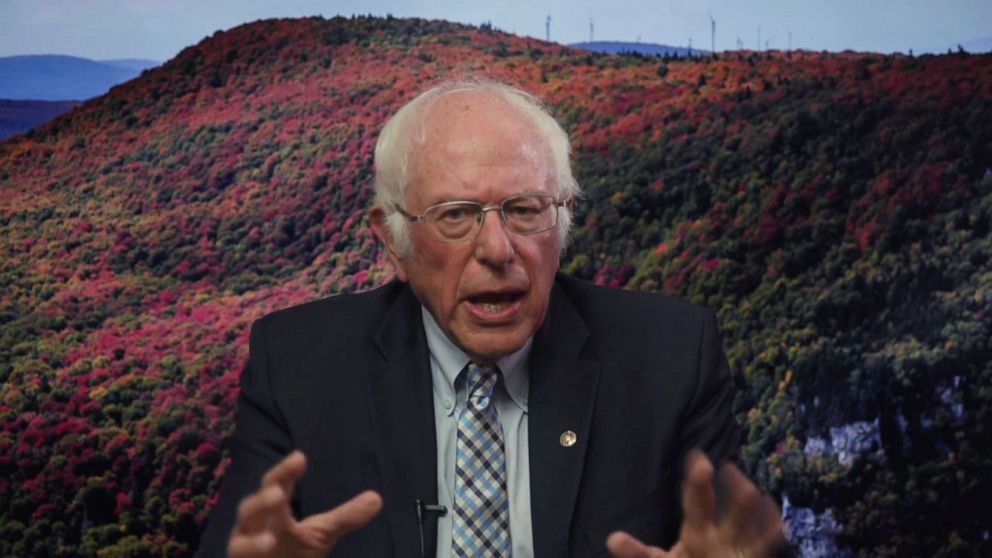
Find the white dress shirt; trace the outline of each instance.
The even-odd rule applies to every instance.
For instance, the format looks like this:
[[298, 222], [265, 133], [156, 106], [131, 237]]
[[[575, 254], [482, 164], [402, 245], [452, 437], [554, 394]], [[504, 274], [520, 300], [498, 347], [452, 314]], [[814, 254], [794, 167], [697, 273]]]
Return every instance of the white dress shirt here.
[[[533, 339], [528, 339], [522, 349], [497, 361], [501, 374], [493, 394], [493, 401], [503, 428], [512, 554], [513, 558], [532, 558], [534, 553], [531, 520], [529, 461], [527, 419], [527, 400], [529, 380], [528, 358]], [[437, 558], [451, 558], [452, 524], [458, 418], [465, 408], [467, 399], [465, 374], [461, 373], [471, 359], [445, 335], [428, 310], [422, 307], [423, 322], [430, 353], [437, 446], [438, 503], [445, 506], [449, 512], [438, 518], [437, 541]]]

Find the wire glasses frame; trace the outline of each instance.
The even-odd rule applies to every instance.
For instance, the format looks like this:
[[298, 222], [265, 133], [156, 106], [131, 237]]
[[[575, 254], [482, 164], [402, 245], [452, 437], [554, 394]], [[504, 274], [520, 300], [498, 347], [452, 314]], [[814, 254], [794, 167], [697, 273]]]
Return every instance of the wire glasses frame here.
[[498, 211], [503, 225], [512, 233], [523, 236], [532, 235], [547, 231], [557, 226], [559, 220], [558, 209], [566, 206], [567, 200], [559, 200], [549, 195], [526, 194], [509, 197], [495, 205], [485, 206], [480, 203], [471, 201], [452, 201], [440, 203], [426, 208], [422, 214], [418, 215], [411, 214], [398, 205], [393, 205], [397, 211], [411, 222], [420, 222], [426, 225], [427, 231], [434, 240], [450, 243], [462, 242], [475, 238], [481, 229], [487, 211]]

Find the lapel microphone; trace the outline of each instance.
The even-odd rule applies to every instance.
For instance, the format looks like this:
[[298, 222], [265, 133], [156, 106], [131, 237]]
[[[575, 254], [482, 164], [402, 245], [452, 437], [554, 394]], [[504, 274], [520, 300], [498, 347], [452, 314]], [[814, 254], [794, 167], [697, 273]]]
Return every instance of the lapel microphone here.
[[433, 513], [440, 517], [446, 515], [448, 509], [443, 505], [426, 503], [416, 498], [415, 503], [419, 531], [420, 541], [421, 557], [426, 558], [426, 552], [423, 517], [425, 513]]

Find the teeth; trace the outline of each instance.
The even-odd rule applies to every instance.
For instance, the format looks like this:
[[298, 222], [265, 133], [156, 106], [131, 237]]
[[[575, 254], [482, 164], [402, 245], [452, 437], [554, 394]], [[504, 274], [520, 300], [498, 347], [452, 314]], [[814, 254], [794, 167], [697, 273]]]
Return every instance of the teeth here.
[[506, 303], [481, 303], [479, 306], [486, 311], [491, 312], [496, 312], [501, 310], [507, 307], [509, 305]]

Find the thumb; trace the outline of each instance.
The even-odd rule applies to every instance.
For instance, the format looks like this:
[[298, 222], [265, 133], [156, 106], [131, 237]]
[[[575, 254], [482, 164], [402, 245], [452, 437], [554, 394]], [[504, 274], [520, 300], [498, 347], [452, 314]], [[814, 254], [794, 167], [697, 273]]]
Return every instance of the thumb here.
[[301, 522], [302, 526], [314, 529], [324, 534], [327, 541], [332, 545], [340, 538], [364, 526], [374, 518], [381, 510], [383, 503], [381, 496], [377, 493], [371, 490], [362, 493], [329, 511], [311, 516]]
[[634, 537], [627, 533], [620, 531], [612, 533], [607, 540], [607, 547], [611, 554], [615, 558], [666, 558], [677, 555], [668, 553], [656, 547], [649, 547]]

